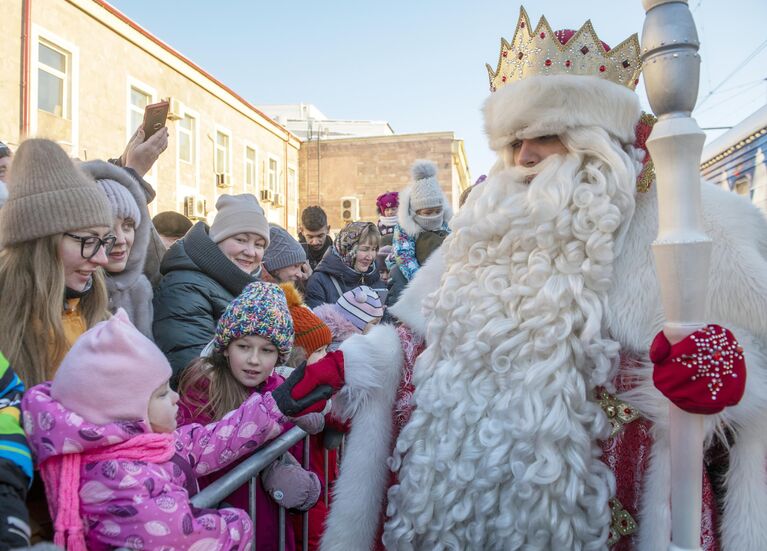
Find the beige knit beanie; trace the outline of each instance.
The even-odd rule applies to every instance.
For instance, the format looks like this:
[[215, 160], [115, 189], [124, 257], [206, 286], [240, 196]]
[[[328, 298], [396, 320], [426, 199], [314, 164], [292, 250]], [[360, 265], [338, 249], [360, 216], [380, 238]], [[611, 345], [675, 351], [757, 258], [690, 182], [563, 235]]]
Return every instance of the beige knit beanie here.
[[12, 178], [8, 200], [0, 211], [0, 247], [21, 243], [56, 234], [96, 226], [112, 227], [113, 223], [112, 209], [106, 197], [92, 180], [79, 170], [61, 147], [53, 141], [42, 139], [28, 139], [19, 146], [12, 163]]
[[218, 198], [216, 204], [217, 213], [209, 232], [209, 237], [215, 243], [219, 243], [230, 237], [242, 233], [254, 233], [262, 237], [266, 241], [265, 246], [269, 246], [270, 238], [270, 228], [263, 209], [254, 195], [250, 194], [229, 195], [225, 193]]

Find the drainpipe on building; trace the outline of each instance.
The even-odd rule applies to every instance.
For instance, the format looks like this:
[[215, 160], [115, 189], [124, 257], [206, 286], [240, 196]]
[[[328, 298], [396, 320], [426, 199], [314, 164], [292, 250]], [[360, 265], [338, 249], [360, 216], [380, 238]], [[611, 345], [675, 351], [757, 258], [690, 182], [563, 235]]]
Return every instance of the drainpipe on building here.
[[20, 92], [21, 96], [20, 100], [21, 106], [20, 134], [19, 143], [28, 136], [30, 128], [30, 61], [31, 19], [31, 0], [23, 0], [22, 10], [21, 33], [21, 86]]
[[284, 206], [283, 227], [288, 230], [289, 199], [288, 172], [288, 140], [291, 138], [287, 134], [284, 144], [284, 166], [285, 166], [283, 182], [285, 191], [284, 196]]

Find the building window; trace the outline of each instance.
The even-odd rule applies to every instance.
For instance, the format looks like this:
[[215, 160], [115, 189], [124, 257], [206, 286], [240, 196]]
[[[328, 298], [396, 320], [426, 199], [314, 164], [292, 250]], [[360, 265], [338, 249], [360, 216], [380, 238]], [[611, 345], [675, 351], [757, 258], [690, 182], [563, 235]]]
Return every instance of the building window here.
[[267, 181], [267, 189], [271, 190], [273, 194], [278, 192], [277, 181], [277, 160], [270, 157], [268, 162]]
[[222, 131], [216, 131], [215, 147], [214, 170], [217, 174], [229, 175], [230, 171], [229, 158], [230, 160], [230, 136]]
[[251, 147], [245, 147], [245, 191], [249, 193], [255, 193], [256, 189], [256, 150]]
[[69, 91], [70, 53], [41, 40], [38, 44], [38, 93], [37, 104], [39, 109], [63, 118], [69, 118]]
[[142, 123], [146, 106], [151, 103], [152, 94], [146, 92], [135, 86], [131, 86], [130, 90], [129, 109], [129, 122], [130, 126], [129, 131], [131, 135], [137, 130]]
[[288, 168], [288, 187], [289, 193], [293, 194], [294, 193], [294, 189], [296, 182], [296, 171], [292, 168]]
[[183, 162], [190, 163], [194, 163], [194, 158], [196, 146], [195, 142], [196, 128], [196, 122], [195, 118], [185, 113], [183, 117], [179, 119], [177, 128], [178, 138], [178, 150], [179, 160]]

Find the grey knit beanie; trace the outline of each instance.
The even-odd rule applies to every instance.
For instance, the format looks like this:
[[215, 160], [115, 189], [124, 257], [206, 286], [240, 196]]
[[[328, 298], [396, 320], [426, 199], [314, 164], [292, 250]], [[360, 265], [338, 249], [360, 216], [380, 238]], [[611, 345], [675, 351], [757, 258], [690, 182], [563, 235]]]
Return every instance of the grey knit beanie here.
[[410, 211], [414, 213], [419, 210], [425, 208], [444, 207], [446, 200], [436, 177], [437, 171], [437, 167], [434, 162], [427, 160], [416, 160], [412, 167], [411, 171], [413, 179], [412, 190], [410, 196]]
[[112, 208], [113, 217], [129, 218], [133, 219], [137, 228], [141, 223], [141, 216], [139, 208], [129, 189], [119, 182], [108, 179], [100, 179], [96, 181], [106, 195]]
[[218, 199], [216, 203], [217, 214], [209, 231], [209, 236], [213, 242], [218, 243], [228, 238], [241, 233], [255, 233], [265, 239], [267, 248], [270, 240], [269, 225], [263, 209], [254, 195], [250, 194], [229, 195], [224, 193]]
[[305, 251], [299, 242], [295, 239], [283, 228], [275, 224], [270, 224], [270, 243], [263, 256], [263, 264], [267, 271], [271, 273], [282, 268], [305, 262], [307, 258]]
[[112, 211], [108, 200], [93, 181], [77, 168], [62, 148], [54, 142], [46, 139], [28, 139], [19, 146], [12, 163], [13, 183], [10, 187], [8, 200], [0, 211], [0, 247], [17, 244], [65, 232], [91, 227], [111, 227], [113, 223]]

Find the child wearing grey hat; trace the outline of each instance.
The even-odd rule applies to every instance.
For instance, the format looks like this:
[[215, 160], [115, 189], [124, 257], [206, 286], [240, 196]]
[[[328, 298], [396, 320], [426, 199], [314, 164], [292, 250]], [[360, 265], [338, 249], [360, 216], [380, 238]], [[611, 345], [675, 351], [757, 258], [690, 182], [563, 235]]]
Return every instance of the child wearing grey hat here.
[[410, 281], [420, 267], [421, 264], [416, 256], [416, 243], [423, 234], [433, 232], [442, 238], [449, 233], [448, 222], [452, 215], [452, 211], [437, 179], [437, 165], [431, 161], [420, 160], [415, 162], [411, 169], [413, 181], [400, 195], [400, 205], [398, 213], [398, 222], [394, 229], [392, 244], [393, 251], [392, 255], [401, 274], [405, 278], [405, 282]]

